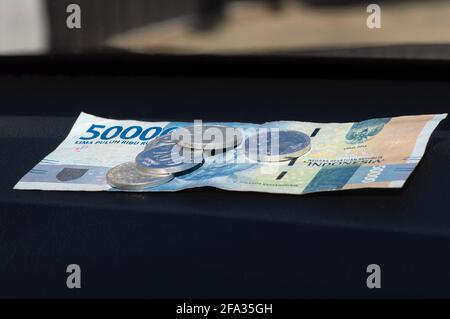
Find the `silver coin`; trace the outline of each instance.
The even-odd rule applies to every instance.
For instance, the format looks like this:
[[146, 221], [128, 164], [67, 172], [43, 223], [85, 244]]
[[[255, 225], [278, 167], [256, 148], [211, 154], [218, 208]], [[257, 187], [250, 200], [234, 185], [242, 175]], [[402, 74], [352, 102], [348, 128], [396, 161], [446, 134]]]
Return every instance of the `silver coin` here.
[[137, 155], [135, 160], [137, 169], [142, 173], [147, 174], [158, 174], [177, 173], [188, 170], [203, 162], [203, 156], [202, 151], [185, 148], [182, 147], [172, 140], [171, 135], [166, 135], [156, 139], [142, 152]]
[[107, 181], [110, 186], [120, 189], [125, 190], [141, 190], [145, 188], [151, 187], [155, 187], [166, 183], [172, 180], [175, 177], [171, 174], [159, 175], [143, 175], [138, 171], [134, 162], [127, 162], [114, 167], [109, 170], [106, 176]]
[[291, 130], [280, 130], [276, 131], [268, 130], [252, 136], [247, 137], [245, 141], [244, 148], [247, 157], [261, 161], [273, 162], [274, 161], [285, 161], [302, 156], [311, 150], [311, 140], [309, 136], [303, 132]]
[[152, 140], [148, 143], [147, 144], [144, 149], [145, 150], [147, 150], [153, 147], [154, 147], [154, 145], [158, 143], [160, 138], [165, 137], [170, 137], [170, 134], [166, 135], [165, 135], [157, 137]]
[[198, 126], [193, 126], [181, 128], [173, 132], [172, 135], [179, 145], [186, 148], [205, 150], [225, 150], [233, 148], [239, 145], [242, 141], [242, 132], [237, 128], [214, 125], [200, 125]]

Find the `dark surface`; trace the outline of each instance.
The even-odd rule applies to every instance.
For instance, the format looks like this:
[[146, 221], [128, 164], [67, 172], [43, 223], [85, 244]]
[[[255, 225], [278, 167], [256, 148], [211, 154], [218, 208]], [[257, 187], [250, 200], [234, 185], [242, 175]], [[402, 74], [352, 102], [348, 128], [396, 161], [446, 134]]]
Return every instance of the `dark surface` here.
[[[222, 78], [288, 78], [353, 80], [384, 80], [450, 81], [450, 62], [445, 60], [445, 46], [428, 46], [429, 51], [435, 54], [427, 57], [413, 54], [403, 55], [402, 51], [408, 51], [407, 47], [401, 47], [389, 46], [385, 47], [385, 54], [380, 54], [382, 49], [373, 48], [373, 55], [369, 54], [370, 58], [358, 53], [358, 49], [344, 54], [339, 54], [340, 50], [324, 50], [324, 57], [320, 56], [317, 51], [299, 52], [275, 52], [267, 54], [232, 55], [170, 55], [158, 54], [150, 55], [130, 53], [115, 49], [107, 48], [77, 55], [63, 54], [51, 54], [40, 56], [0, 56], [1, 74], [30, 75], [84, 76], [88, 75], [93, 77], [130, 76], [136, 78], [144, 76], [177, 77], [183, 76], [197, 78], [214, 77], [220, 82]], [[410, 46], [411, 50], [419, 52], [419, 47]], [[435, 56], [443, 53], [440, 57]]]
[[[191, 119], [255, 122], [274, 120], [295, 120], [325, 122], [341, 122], [396, 115], [449, 112], [450, 85], [445, 81], [408, 81], [262, 77], [138, 77], [50, 76], [21, 74], [0, 76], [0, 161], [2, 172], [0, 184], [0, 297], [450, 297], [450, 217], [448, 201], [450, 194], [450, 127], [448, 119], [441, 123], [433, 135], [421, 163], [402, 190], [360, 190], [298, 196], [225, 191], [203, 188], [173, 193], [154, 193], [148, 194], [17, 191], [11, 189], [21, 177], [64, 139], [80, 111], [111, 118], [183, 120]], [[70, 290], [66, 288], [66, 266], [73, 262], [82, 267], [82, 289]], [[370, 290], [366, 287], [366, 267], [373, 262], [382, 266], [382, 289]]]

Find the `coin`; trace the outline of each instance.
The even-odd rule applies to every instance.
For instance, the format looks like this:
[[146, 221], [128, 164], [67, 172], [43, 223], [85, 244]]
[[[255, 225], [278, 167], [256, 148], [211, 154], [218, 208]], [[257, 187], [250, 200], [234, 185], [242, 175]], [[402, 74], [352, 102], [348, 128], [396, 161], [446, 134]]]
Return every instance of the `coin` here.
[[268, 130], [246, 138], [244, 146], [245, 153], [248, 157], [262, 161], [272, 162], [273, 161], [285, 161], [302, 156], [308, 152], [311, 148], [311, 140], [309, 136], [303, 132], [291, 130], [282, 130], [276, 131], [272, 130]]
[[157, 137], [152, 140], [148, 143], [147, 144], [144, 149], [145, 150], [147, 150], [155, 146], [160, 140], [160, 138], [165, 137], [167, 137], [165, 138], [172, 136], [169, 134], [167, 135], [165, 135]]
[[142, 152], [136, 156], [136, 167], [141, 173], [148, 174], [158, 174], [177, 173], [191, 169], [203, 161], [202, 151], [180, 147], [174, 140], [173, 142], [171, 135], [166, 135], [156, 139]]
[[225, 150], [233, 148], [239, 145], [242, 141], [242, 134], [238, 128], [215, 125], [199, 125], [197, 126], [191, 126], [178, 129], [172, 133], [173, 138], [175, 139], [180, 146], [187, 148], [203, 150]]
[[106, 176], [107, 181], [110, 186], [123, 190], [141, 190], [148, 187], [155, 187], [163, 184], [168, 182], [174, 178], [173, 174], [157, 175], [143, 175], [138, 171], [134, 162], [127, 162], [116, 166], [109, 170]]

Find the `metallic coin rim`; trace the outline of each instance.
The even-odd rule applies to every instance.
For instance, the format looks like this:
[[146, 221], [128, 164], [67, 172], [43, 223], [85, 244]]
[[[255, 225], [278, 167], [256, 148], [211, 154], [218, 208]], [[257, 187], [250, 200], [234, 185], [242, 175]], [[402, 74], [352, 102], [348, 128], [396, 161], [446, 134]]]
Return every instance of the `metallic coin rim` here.
[[[171, 136], [170, 134], [165, 134], [167, 135], [159, 136], [157, 137], [152, 140], [148, 143], [147, 144], [144, 149], [144, 151], [148, 150], [149, 149], [155, 144], [156, 144], [158, 140]], [[175, 141], [173, 140], [173, 142], [177, 142]]]
[[270, 155], [262, 156], [262, 160], [261, 158], [260, 161], [269, 162], [279, 162], [292, 160], [292, 159], [301, 157], [307, 154], [311, 149], [311, 144], [308, 145], [308, 146], [303, 149], [296, 152], [284, 155]]
[[[235, 127], [231, 127], [219, 125], [204, 125], [203, 127], [210, 128], [208, 127], [222, 128], [226, 129], [231, 128], [237, 133], [233, 135], [233, 139], [229, 138], [225, 140], [225, 145], [219, 144], [215, 144], [211, 142], [209, 143], [193, 143], [185, 141], [181, 141], [177, 140], [177, 144], [183, 147], [188, 148], [202, 150], [206, 150], [223, 149], [228, 150], [233, 148], [241, 144], [243, 139], [242, 133], [240, 129]], [[195, 126], [188, 126], [190, 127], [185, 127], [185, 129], [193, 128]], [[235, 144], [235, 140], [234, 136], [238, 137]]]
[[[137, 167], [138, 171], [144, 175], [162, 174], [166, 174], [179, 173], [190, 169], [194, 167], [200, 163], [181, 163], [177, 165], [173, 166], [161, 167], [156, 168], [154, 167], [147, 167], [139, 163], [138, 158], [142, 153], [148, 152], [151, 148], [157, 144], [157, 139], [151, 142], [152, 145], [147, 144], [146, 148], [135, 157], [136, 169]], [[203, 152], [186, 148], [192, 152], [199, 152], [201, 155], [202, 161], [204, 160], [204, 156]], [[174, 141], [173, 140], [174, 145], [179, 147], [183, 147]]]
[[[281, 154], [275, 155], [263, 155], [263, 156], [258, 154], [258, 161], [269, 162], [279, 162], [292, 160], [292, 159], [301, 157], [308, 153], [311, 150], [312, 146], [312, 142], [310, 136], [309, 136], [305, 133], [301, 131], [291, 130], [283, 130], [281, 131], [290, 132], [294, 132], [297, 134], [299, 133], [303, 135], [307, 138], [308, 144], [307, 146], [300, 150], [292, 153], [285, 154], [279, 155]], [[247, 140], [250, 136], [245, 139], [244, 144], [244, 152], [248, 159], [248, 153], [250, 152], [245, 149], [245, 145]]]
[[[179, 173], [190, 169], [201, 163], [183, 163], [179, 165], [173, 166], [166, 168], [152, 168], [146, 167], [136, 162], [136, 167], [139, 172], [143, 175], [149, 175], [166, 174], [170, 174]], [[202, 154], [202, 158], [203, 160], [203, 156]]]
[[153, 174], [155, 175], [148, 175], [140, 174], [144, 177], [151, 177], [152, 181], [131, 184], [118, 182], [112, 175], [112, 171], [119, 169], [123, 166], [132, 164], [136, 170], [140, 173], [137, 169], [135, 162], [125, 162], [114, 167], [108, 170], [106, 177], [107, 182], [111, 187], [116, 188], [122, 190], [141, 190], [146, 188], [159, 186], [168, 182], [172, 180], [175, 177], [171, 174], [159, 175]]

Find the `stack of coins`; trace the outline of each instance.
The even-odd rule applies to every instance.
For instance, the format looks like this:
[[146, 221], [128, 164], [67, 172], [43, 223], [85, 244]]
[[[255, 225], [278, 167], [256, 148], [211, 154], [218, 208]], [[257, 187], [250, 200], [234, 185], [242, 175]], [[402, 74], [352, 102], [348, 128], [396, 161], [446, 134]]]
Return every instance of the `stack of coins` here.
[[[175, 177], [195, 170], [203, 165], [205, 157], [212, 156], [235, 148], [243, 142], [243, 136], [239, 129], [231, 127], [211, 125], [204, 126], [200, 125], [177, 129], [172, 134], [159, 137], [150, 142], [141, 153], [136, 156], [135, 161], [121, 164], [109, 170], [106, 176], [108, 184], [115, 188], [123, 190], [140, 190], [161, 185], [170, 181]], [[271, 130], [261, 133], [253, 134], [245, 139], [244, 150], [246, 157], [261, 162], [278, 162], [290, 160], [305, 155], [311, 148], [311, 141], [308, 135], [299, 131], [289, 130]]]
[[201, 126], [193, 126], [178, 129], [171, 134], [159, 137], [150, 142], [141, 153], [137, 155], [134, 162], [129, 162], [121, 164], [109, 170], [106, 176], [107, 181], [110, 186], [123, 190], [141, 190], [145, 188], [155, 187], [168, 182], [178, 175], [195, 170], [202, 166], [205, 156], [212, 156], [218, 151], [226, 151], [234, 148], [240, 145], [242, 141], [242, 135], [239, 129], [223, 126], [203, 125]]

